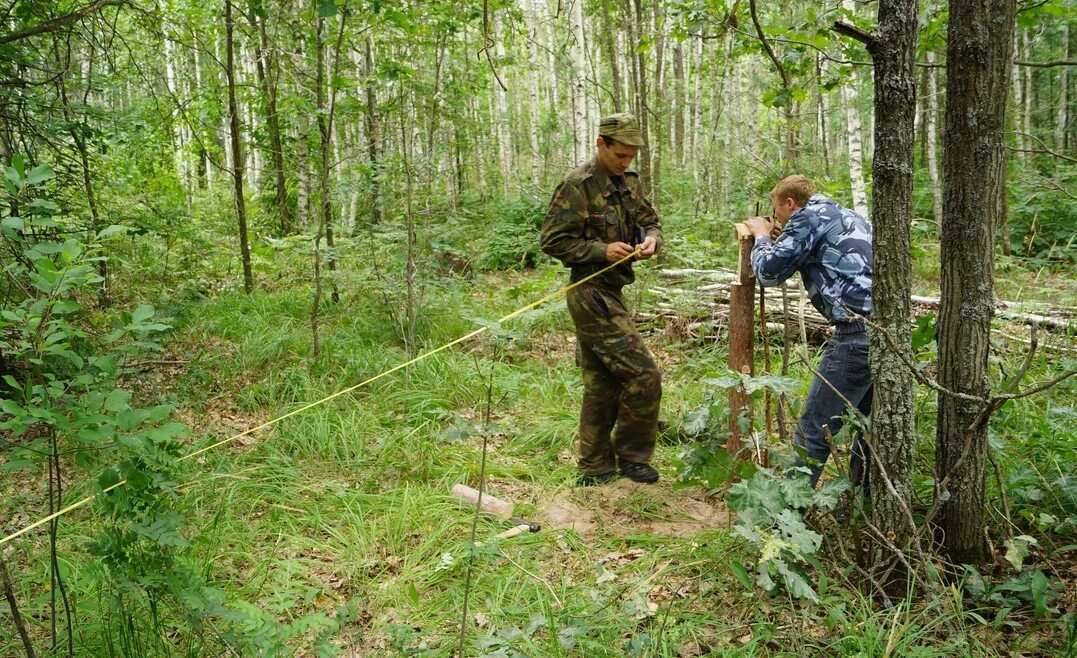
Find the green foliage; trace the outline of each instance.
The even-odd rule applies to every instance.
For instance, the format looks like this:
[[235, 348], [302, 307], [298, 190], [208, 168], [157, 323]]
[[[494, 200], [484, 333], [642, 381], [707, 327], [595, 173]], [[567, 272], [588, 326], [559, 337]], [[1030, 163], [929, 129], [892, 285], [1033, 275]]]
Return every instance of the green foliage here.
[[532, 268], [542, 256], [538, 246], [540, 229], [546, 210], [546, 203], [536, 195], [522, 195], [496, 201], [479, 209], [464, 207], [448, 217], [444, 229], [435, 241], [437, 248], [453, 255], [453, 260], [484, 271]]
[[[1009, 231], [1010, 247], [1015, 255], [1024, 256], [1035, 267], [1056, 267], [1077, 263], [1077, 230], [1072, 219], [1077, 215], [1077, 200], [1044, 190], [1042, 185], [1018, 185], [1010, 191], [1009, 213]], [[1055, 184], [1071, 188], [1076, 178], [1071, 171], [1070, 176]]]
[[1019, 468], [1010, 473], [1007, 484], [1016, 512], [1031, 527], [1040, 532], [1051, 532], [1064, 537], [1077, 538], [1077, 473], [1070, 464], [1070, 472], [1049, 478], [1029, 468]]
[[971, 565], [964, 565], [963, 591], [974, 601], [988, 602], [996, 611], [992, 624], [995, 628], [1008, 627], [1020, 627], [1020, 621], [1007, 618], [1013, 610], [1025, 604], [1031, 604], [1036, 618], [1042, 618], [1059, 613], [1059, 609], [1050, 605], [1051, 601], [1059, 597], [1064, 592], [1064, 585], [1057, 581], [1052, 582], [1042, 571], [1026, 569], [1018, 572], [1016, 576], [997, 583], [992, 582]]
[[838, 506], [839, 494], [850, 489], [846, 478], [826, 480], [818, 490], [812, 489], [807, 478], [799, 475], [791, 476], [760, 468], [750, 479], [738, 482], [731, 487], [729, 493], [729, 506], [738, 513], [738, 521], [734, 528], [735, 533], [744, 538], [755, 552], [755, 583], [769, 593], [782, 587], [795, 597], [817, 602], [819, 598], [805, 570], [805, 565], [815, 563], [814, 556], [822, 543], [822, 536], [807, 527], [802, 517], [803, 511], [813, 507], [827, 512]]
[[[702, 405], [685, 413], [679, 423], [680, 433], [690, 442], [683, 447], [678, 456], [678, 482], [683, 485], [700, 484], [709, 488], [718, 488], [732, 478], [749, 478], [755, 470], [755, 464], [741, 455], [730, 455], [726, 447], [729, 434], [729, 410], [726, 402], [729, 388], [733, 388], [747, 394], [756, 402], [761, 401], [768, 390], [777, 394], [793, 390], [797, 383], [789, 378], [769, 375], [755, 376], [731, 372], [724, 377], [703, 379], [704, 401]], [[743, 435], [748, 436], [752, 430], [746, 416], [737, 420]]]

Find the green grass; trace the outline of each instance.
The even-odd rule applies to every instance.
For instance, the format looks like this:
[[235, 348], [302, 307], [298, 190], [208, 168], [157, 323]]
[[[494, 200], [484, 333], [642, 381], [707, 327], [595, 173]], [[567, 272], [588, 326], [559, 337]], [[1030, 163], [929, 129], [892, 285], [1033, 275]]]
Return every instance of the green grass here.
[[[448, 656], [456, 647], [469, 559], [472, 565], [466, 656], [958, 656], [1007, 655], [1011, 647], [1047, 655], [1061, 643], [1058, 620], [1025, 620], [1018, 634], [1006, 635], [969, 608], [957, 588], [882, 610], [843, 582], [840, 565], [827, 564], [822, 605], [813, 606], [743, 587], [728, 565], [740, 555], [740, 542], [724, 527], [670, 535], [652, 531], [647, 523], [665, 521], [679, 494], [667, 489], [636, 490], [619, 499], [573, 498], [599, 505], [617, 519], [589, 533], [552, 529], [470, 549], [471, 511], [447, 495], [453, 483], [478, 484], [488, 385], [490, 391], [487, 476], [494, 493], [517, 500], [519, 514], [540, 517], [575, 477], [573, 446], [581, 388], [569, 339], [571, 325], [560, 301], [507, 326], [505, 335], [482, 337], [206, 454], [185, 470], [177, 507], [190, 518], [188, 560], [238, 615], [214, 630], [185, 619], [180, 605], [163, 608], [161, 628], [174, 629], [169, 650], [147, 648], [145, 655], [220, 654], [229, 637], [259, 638], [262, 655], [312, 655], [319, 629], [329, 628], [331, 641], [352, 656]], [[359, 284], [372, 273], [345, 252], [341, 305], [325, 304], [321, 319], [322, 359], [311, 361], [310, 291], [296, 283], [246, 296], [232, 291], [177, 308], [172, 350], [200, 355], [177, 376], [139, 386], [142, 398], [177, 402], [192, 426], [193, 448], [308, 404], [407, 359], [383, 301]], [[424, 350], [474, 329], [474, 318], [494, 319], [561, 286], [561, 268], [544, 266], [527, 273], [493, 273], [429, 284], [421, 311]], [[1075, 460], [1072, 417], [1049, 410], [1072, 405], [1072, 386], [1003, 407], [992, 428], [1006, 442], [1002, 455], [1008, 472], [1032, 462], [1046, 483]], [[78, 655], [110, 655], [100, 628], [106, 616], [100, 569], [82, 548], [95, 532], [93, 515], [81, 510], [63, 521], [61, 551], [70, 589], [79, 593]], [[662, 416], [672, 423], [702, 402], [701, 379], [725, 372], [725, 350], [674, 337], [650, 342], [667, 361]], [[48, 575], [43, 536], [18, 540], [12, 566], [18, 595], [43, 647]], [[705, 241], [683, 238], [671, 262], [723, 263]], [[925, 445], [930, 443], [934, 397], [921, 391], [918, 408]], [[681, 445], [660, 445], [655, 460], [668, 481]], [[19, 651], [10, 623], [0, 623], [0, 656]], [[485, 517], [478, 522], [477, 539], [488, 540], [506, 527]], [[325, 615], [348, 601], [358, 610], [337, 627]], [[1063, 367], [1055, 360], [1036, 364], [1029, 379], [1045, 379]], [[281, 273], [300, 267], [292, 257], [279, 256]], [[999, 353], [1008, 365], [1021, 357], [1013, 347]], [[807, 388], [807, 369], [791, 371]]]

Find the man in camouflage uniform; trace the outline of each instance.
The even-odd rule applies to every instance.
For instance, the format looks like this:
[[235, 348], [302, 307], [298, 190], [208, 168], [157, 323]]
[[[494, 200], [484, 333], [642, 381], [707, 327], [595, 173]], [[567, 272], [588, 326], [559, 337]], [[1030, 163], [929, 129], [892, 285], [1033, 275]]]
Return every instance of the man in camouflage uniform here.
[[[842, 396], [866, 415], [870, 414], [873, 390], [869, 367], [867, 325], [859, 318], [869, 316], [872, 308], [872, 227], [866, 219], [816, 192], [816, 186], [806, 177], [797, 175], [781, 179], [771, 193], [774, 218], [755, 217], [746, 222], [755, 239], [750, 261], [762, 286], [777, 286], [798, 270], [813, 305], [834, 327], [794, 435], [794, 443], [803, 448], [810, 460], [811, 482], [815, 486], [831, 451], [823, 430], [826, 425], [833, 435], [840, 431], [847, 406]], [[850, 475], [854, 482], [863, 483], [867, 494], [866, 446], [857, 438], [853, 446]], [[775, 243], [771, 237], [775, 219], [783, 228]]]
[[[649, 464], [656, 440], [662, 376], [653, 358], [646, 348], [621, 295], [621, 288], [635, 280], [630, 260], [613, 269], [567, 292], [567, 305], [576, 329], [578, 361], [583, 373], [584, 392], [579, 431], [579, 467], [581, 484], [605, 483], [617, 478], [617, 471], [633, 480], [648, 483], [658, 481], [658, 472]], [[634, 115], [616, 114], [600, 120], [596, 154], [591, 160], [570, 172], [555, 190], [542, 229], [540, 248], [570, 268], [573, 283], [622, 259], [639, 249], [636, 259], [649, 259], [662, 246], [661, 226], [655, 210], [643, 195], [637, 173], [627, 169], [644, 142]]]

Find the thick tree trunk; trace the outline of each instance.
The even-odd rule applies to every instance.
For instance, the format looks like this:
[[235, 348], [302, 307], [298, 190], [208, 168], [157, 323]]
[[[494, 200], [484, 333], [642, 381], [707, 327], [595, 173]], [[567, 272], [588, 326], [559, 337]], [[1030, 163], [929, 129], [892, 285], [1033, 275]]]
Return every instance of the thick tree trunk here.
[[[872, 320], [879, 328], [870, 333], [870, 362], [874, 391], [869, 443], [873, 454], [870, 465], [873, 524], [881, 534], [873, 544], [871, 558], [872, 569], [891, 576], [883, 585], [898, 596], [905, 593], [906, 572], [887, 542], [904, 551], [916, 539], [911, 517], [913, 454], [915, 434], [913, 375], [903, 364], [911, 358], [911, 227], [916, 89], [914, 62], [917, 31], [917, 0], [879, 0], [877, 27], [865, 40], [873, 62], [876, 117], [875, 140], [879, 148], [873, 160], [874, 199], [873, 244]], [[888, 342], [881, 331], [891, 335]]]
[[234, 54], [233, 39], [234, 27], [231, 0], [225, 0], [226, 42], [226, 56], [225, 71], [227, 79], [228, 97], [230, 150], [235, 199], [237, 213], [241, 258], [244, 276], [244, 287], [247, 294], [253, 292], [253, 280], [250, 251], [248, 240], [247, 222], [243, 180], [244, 168], [239, 132], [240, 128], [235, 89]]
[[[943, 152], [944, 218], [941, 235], [941, 305], [938, 323], [938, 382], [950, 390], [981, 397], [989, 395], [987, 375], [991, 318], [994, 312], [994, 233], [999, 212], [1001, 169], [1003, 165], [1005, 114], [1011, 62], [1015, 13], [1015, 0], [949, 0], [947, 92]], [[981, 563], [986, 557], [984, 533], [984, 467], [988, 449], [986, 422], [979, 421], [983, 405], [939, 394], [936, 445], [936, 496], [943, 496], [939, 521], [947, 556], [955, 563]]]
[[[916, 111], [914, 63], [917, 34], [917, 0], [883, 0], [879, 1], [877, 39], [872, 50], [875, 84], [875, 142], [877, 147], [873, 160], [874, 200], [873, 321], [890, 335], [901, 354], [893, 353], [881, 335], [871, 335], [871, 367], [874, 385], [871, 443], [878, 460], [871, 464], [873, 524], [898, 547], [907, 547], [915, 530], [905, 514], [912, 503], [912, 478], [915, 437], [913, 374], [904, 367], [903, 360], [911, 360], [911, 235], [914, 136], [913, 125]], [[877, 568], [894, 566], [896, 557], [876, 542], [872, 565]], [[904, 594], [904, 583], [897, 579], [896, 591]], [[884, 484], [885, 477], [891, 480], [893, 491]]]

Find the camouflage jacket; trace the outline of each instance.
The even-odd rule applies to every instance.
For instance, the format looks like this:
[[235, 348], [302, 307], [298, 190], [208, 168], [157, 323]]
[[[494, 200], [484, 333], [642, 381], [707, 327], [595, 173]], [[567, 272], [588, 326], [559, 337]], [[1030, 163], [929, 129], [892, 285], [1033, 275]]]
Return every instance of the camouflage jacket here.
[[[576, 281], [606, 267], [606, 245], [618, 241], [632, 244], [637, 227], [642, 227], [647, 237], [654, 237], [661, 249], [662, 239], [661, 225], [655, 210], [642, 194], [638, 174], [630, 171], [621, 176], [609, 176], [595, 158], [571, 171], [555, 190], [543, 223], [540, 241], [541, 249], [571, 269], [571, 280]], [[630, 260], [597, 278], [595, 282], [618, 289], [635, 281]]]
[[791, 215], [776, 242], [766, 235], [756, 238], [750, 260], [757, 277], [764, 286], [778, 285], [799, 269], [807, 292], [815, 308], [833, 324], [854, 320], [853, 314], [870, 315], [872, 304], [872, 226], [866, 219], [819, 193], [811, 197], [806, 205]]

